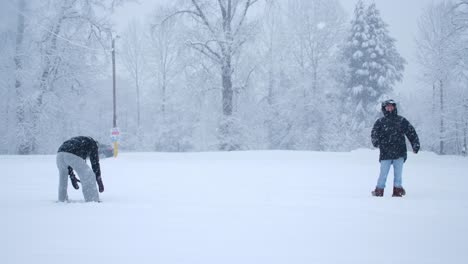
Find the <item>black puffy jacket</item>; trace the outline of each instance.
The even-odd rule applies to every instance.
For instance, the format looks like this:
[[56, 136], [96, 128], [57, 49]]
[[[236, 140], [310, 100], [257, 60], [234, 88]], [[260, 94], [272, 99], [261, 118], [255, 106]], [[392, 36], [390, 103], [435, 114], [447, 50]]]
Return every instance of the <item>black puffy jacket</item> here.
[[85, 159], [89, 158], [91, 163], [92, 168], [96, 176], [96, 180], [101, 178], [101, 174], [99, 160], [98, 148], [98, 144], [93, 138], [89, 137], [81, 136], [77, 136], [79, 137], [74, 137], [66, 141], [59, 147], [58, 152], [65, 152], [73, 154]]
[[418, 152], [420, 148], [419, 138], [414, 128], [407, 119], [397, 114], [396, 104], [393, 112], [387, 112], [384, 106], [382, 106], [382, 111], [385, 116], [377, 120], [374, 125], [371, 133], [372, 145], [380, 149], [380, 154], [379, 161], [385, 160], [404, 158], [406, 162], [407, 156], [407, 152], [405, 136], [409, 139], [414, 152]]

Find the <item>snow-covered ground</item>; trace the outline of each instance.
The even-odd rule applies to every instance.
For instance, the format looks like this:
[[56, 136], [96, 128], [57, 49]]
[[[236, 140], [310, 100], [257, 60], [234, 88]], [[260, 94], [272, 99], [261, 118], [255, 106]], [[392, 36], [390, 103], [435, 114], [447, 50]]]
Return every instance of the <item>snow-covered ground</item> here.
[[379, 167], [377, 151], [359, 150], [348, 153], [269, 151], [219, 153], [121, 153], [117, 159], [102, 160], [101, 165], [106, 190], [101, 196], [102, 203], [84, 203], [81, 190], [77, 191], [69, 185], [70, 203], [56, 203], [58, 178], [54, 156], [0, 156], [0, 212], [0, 263], [88, 264], [97, 263], [222, 264], [377, 263], [468, 263], [468, 157], [440, 156], [426, 152], [415, 155], [411, 153], [405, 166], [403, 178], [407, 196], [403, 198], [391, 198], [393, 175], [389, 176], [385, 197], [379, 198], [371, 197], [370, 191], [374, 188]]

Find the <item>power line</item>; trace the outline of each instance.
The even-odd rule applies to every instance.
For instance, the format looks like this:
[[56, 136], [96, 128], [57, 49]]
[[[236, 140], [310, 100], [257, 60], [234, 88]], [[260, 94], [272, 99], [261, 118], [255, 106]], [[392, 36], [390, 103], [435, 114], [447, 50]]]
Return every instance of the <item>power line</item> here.
[[[104, 49], [106, 48], [101, 49], [97, 49], [82, 45], [71, 40], [54, 33], [55, 32], [50, 31], [47, 27], [43, 26], [39, 23], [34, 23], [43, 30], [65, 41], [74, 46], [93, 51], [104, 51], [109, 52], [107, 51], [112, 51], [112, 49]], [[10, 1], [10, 0], [6, 1], [6, 2], [13, 10], [19, 14], [23, 15], [24, 18], [31, 21], [26, 14], [17, 9]]]

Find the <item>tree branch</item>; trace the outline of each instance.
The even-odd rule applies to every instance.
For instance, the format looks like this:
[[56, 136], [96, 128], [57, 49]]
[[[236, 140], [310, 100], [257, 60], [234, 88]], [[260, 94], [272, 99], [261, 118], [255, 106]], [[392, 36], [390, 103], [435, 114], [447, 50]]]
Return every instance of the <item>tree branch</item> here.
[[[167, 22], [168, 20], [177, 15], [184, 14], [189, 14], [197, 16], [199, 16], [199, 14], [191, 10], [180, 10], [182, 11], [177, 11], [163, 19], [161, 22], [161, 24], [163, 24]], [[153, 30], [159, 24], [155, 24], [150, 28]]]
[[259, 0], [247, 0], [243, 11], [242, 15], [235, 32], [234, 35], [234, 36], [238, 34], [242, 25], [244, 21], [249, 8]]
[[226, 9], [222, 2], [222, 0], [218, 0], [218, 2], [221, 12], [223, 19], [224, 22], [226, 18]]
[[221, 63], [221, 55], [214, 51], [209, 47], [208, 43], [213, 41], [216, 42], [215, 40], [210, 40], [204, 43], [193, 43], [189, 41], [188, 44], [198, 51], [205, 55], [214, 61], [218, 63]]
[[198, 13], [194, 12], [195, 13], [202, 19], [202, 21], [208, 29], [213, 35], [214, 36], [216, 36], [216, 34], [213, 28], [209, 22], [207, 18], [201, 9], [199, 5], [196, 0], [192, 0], [193, 5], [194, 5], [197, 10]]

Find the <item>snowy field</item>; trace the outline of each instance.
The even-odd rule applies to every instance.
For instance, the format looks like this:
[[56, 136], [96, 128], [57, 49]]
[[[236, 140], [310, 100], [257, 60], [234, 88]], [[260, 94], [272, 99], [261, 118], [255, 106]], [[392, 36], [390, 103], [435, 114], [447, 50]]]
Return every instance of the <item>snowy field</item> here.
[[377, 151], [359, 150], [348, 153], [336, 153], [269, 151], [218, 153], [123, 153], [116, 159], [102, 160], [101, 165], [106, 190], [101, 196], [102, 203], [84, 203], [81, 190], [77, 191], [69, 185], [70, 203], [56, 203], [58, 175], [54, 156], [0, 156], [1, 179], [0, 206], [0, 263], [88, 264], [97, 263], [220, 264], [379, 263], [468, 263], [468, 158], [437, 155], [425, 152], [415, 155], [411, 153], [405, 166], [403, 178], [407, 196], [403, 198], [391, 198], [393, 175], [389, 176], [385, 197], [377, 198], [369, 195], [376, 183], [379, 167]]

